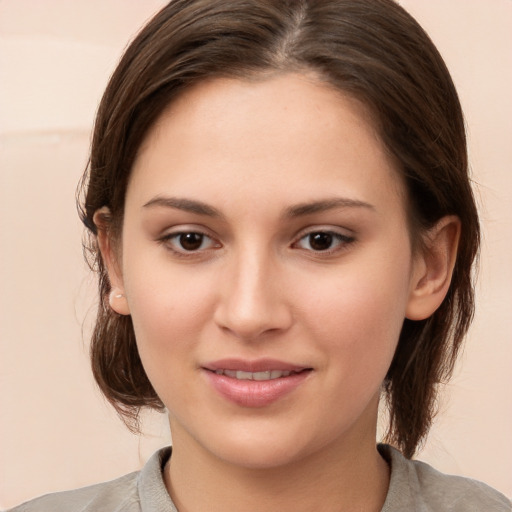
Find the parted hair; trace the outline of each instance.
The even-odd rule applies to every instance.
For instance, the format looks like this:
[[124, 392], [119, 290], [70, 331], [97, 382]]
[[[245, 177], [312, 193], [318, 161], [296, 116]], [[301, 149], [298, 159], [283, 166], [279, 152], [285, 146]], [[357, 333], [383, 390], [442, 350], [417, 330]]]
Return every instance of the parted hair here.
[[109, 306], [110, 283], [98, 248], [93, 217], [97, 209], [107, 206], [110, 213], [103, 217], [110, 235], [115, 240], [121, 237], [125, 196], [132, 165], [146, 134], [169, 104], [185, 90], [202, 81], [219, 77], [251, 79], [289, 72], [311, 72], [338, 91], [356, 98], [368, 106], [379, 134], [405, 183], [412, 248], [443, 215], [457, 215], [461, 222], [461, 235], [452, 281], [445, 300], [433, 315], [422, 322], [405, 319], [395, 355], [381, 389], [390, 414], [386, 440], [397, 447], [410, 458], [427, 435], [437, 408], [438, 386], [449, 379], [474, 312], [473, 264], [478, 253], [480, 235], [477, 212], [469, 178], [464, 120], [457, 93], [444, 61], [426, 33], [412, 17], [393, 0], [173, 0], [154, 16], [127, 48], [107, 86], [96, 116], [89, 163], [79, 187], [78, 203], [81, 218], [87, 229], [85, 244], [88, 260], [98, 274], [100, 301], [91, 343], [92, 372], [101, 390], [132, 430], [138, 430], [140, 408], [165, 409], [145, 372], [138, 353], [131, 317], [115, 314]]

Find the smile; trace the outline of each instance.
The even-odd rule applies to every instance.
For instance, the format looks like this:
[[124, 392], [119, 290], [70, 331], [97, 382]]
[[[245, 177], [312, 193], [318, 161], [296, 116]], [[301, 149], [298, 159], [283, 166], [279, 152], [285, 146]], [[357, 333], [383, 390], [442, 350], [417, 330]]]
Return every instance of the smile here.
[[252, 380], [259, 381], [272, 380], [284, 377], [288, 377], [293, 372], [286, 370], [272, 370], [253, 372], [238, 370], [217, 369], [215, 372], [218, 375], [222, 375], [239, 380]]
[[237, 406], [247, 408], [260, 408], [268, 406], [291, 394], [306, 382], [314, 371], [311, 367], [297, 365], [269, 359], [254, 361], [250, 361], [238, 359], [226, 359], [206, 364], [202, 368], [203, 374], [212, 390], [221, 398]]

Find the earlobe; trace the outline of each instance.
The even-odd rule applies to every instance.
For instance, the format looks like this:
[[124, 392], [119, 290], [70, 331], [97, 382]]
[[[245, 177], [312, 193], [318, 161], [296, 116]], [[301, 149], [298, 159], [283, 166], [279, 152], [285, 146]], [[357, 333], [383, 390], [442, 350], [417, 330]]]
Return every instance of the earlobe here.
[[109, 304], [112, 310], [121, 315], [129, 315], [130, 313], [129, 307], [125, 295], [117, 288], [112, 288], [112, 289], [109, 295]]
[[130, 315], [129, 307], [124, 290], [124, 284], [121, 270], [119, 264], [119, 259], [108, 226], [110, 215], [110, 211], [106, 206], [94, 212], [93, 220], [97, 229], [97, 241], [101, 256], [106, 269], [111, 286], [111, 290], [109, 296], [109, 304], [112, 310], [121, 315]]
[[449, 288], [456, 260], [458, 244], [460, 236], [460, 219], [455, 216], [445, 216], [437, 222], [435, 226], [429, 230], [424, 239], [423, 246], [417, 255], [412, 274], [410, 295], [406, 311], [406, 318], [413, 320], [423, 320], [431, 316], [443, 302]]

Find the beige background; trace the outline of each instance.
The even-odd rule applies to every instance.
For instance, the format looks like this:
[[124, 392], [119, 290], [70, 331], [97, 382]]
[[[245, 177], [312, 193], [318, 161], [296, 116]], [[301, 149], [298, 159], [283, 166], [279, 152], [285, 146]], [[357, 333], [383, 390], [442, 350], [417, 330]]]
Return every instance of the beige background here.
[[[90, 484], [139, 468], [155, 448], [169, 442], [165, 417], [156, 415], [146, 419], [146, 435], [140, 438], [130, 435], [94, 388], [87, 361], [87, 331], [94, 313], [94, 283], [81, 258], [81, 229], [74, 207], [75, 186], [86, 163], [91, 123], [101, 92], [127, 40], [163, 2], [159, 0], [0, 0], [0, 492], [0, 508], [12, 505], [42, 493]], [[420, 457], [442, 470], [482, 479], [510, 496], [512, 492], [512, 323], [511, 319], [512, 185], [511, 169], [512, 155], [512, 0], [402, 0], [402, 4], [421, 22], [436, 42], [451, 69], [467, 115], [471, 156], [484, 229], [484, 241], [477, 317], [469, 337], [463, 363], [443, 400], [442, 413]]]

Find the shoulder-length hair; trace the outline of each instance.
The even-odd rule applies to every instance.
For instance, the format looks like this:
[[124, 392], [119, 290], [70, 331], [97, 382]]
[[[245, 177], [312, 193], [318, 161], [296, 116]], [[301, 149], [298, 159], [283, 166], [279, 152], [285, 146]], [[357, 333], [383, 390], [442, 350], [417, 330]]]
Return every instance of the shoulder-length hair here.
[[120, 237], [127, 184], [134, 159], [150, 127], [181, 92], [199, 82], [217, 77], [258, 78], [286, 72], [314, 72], [319, 79], [363, 102], [371, 112], [381, 138], [403, 178], [408, 196], [408, 217], [413, 247], [436, 221], [447, 214], [459, 216], [462, 231], [451, 285], [443, 303], [431, 317], [422, 321], [404, 320], [398, 346], [382, 389], [389, 408], [389, 426], [386, 439], [410, 458], [427, 434], [435, 413], [438, 385], [450, 377], [465, 334], [472, 319], [474, 307], [472, 268], [479, 246], [479, 222], [469, 179], [464, 121], [458, 97], [445, 63], [422, 27], [393, 0], [174, 0], [162, 9], [130, 44], [111, 78], [100, 105], [95, 124], [89, 165], [82, 181], [80, 215], [90, 234], [86, 248], [99, 277], [100, 302], [91, 347], [92, 369], [98, 385], [131, 429], [137, 430], [140, 407], [165, 408], [146, 375], [140, 359], [130, 316], [117, 315], [108, 307], [109, 281], [96, 242], [97, 229], [92, 219], [95, 212], [106, 205], [111, 213], [105, 221], [112, 236]]

